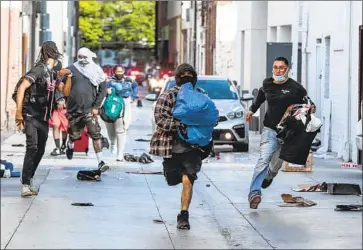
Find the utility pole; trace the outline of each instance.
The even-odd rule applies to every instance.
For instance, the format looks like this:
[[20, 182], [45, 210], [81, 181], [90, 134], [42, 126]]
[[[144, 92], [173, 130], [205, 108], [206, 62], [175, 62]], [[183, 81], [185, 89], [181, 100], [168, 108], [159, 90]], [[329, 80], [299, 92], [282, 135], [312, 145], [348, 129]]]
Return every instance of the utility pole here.
[[196, 66], [197, 50], [197, 11], [198, 1], [194, 1], [194, 18], [193, 37], [193, 65], [196, 70], [197, 64]]
[[74, 29], [74, 11], [73, 13], [74, 7], [74, 0], [72, 0], [67, 2], [67, 15], [68, 19], [67, 42], [67, 49], [68, 61], [68, 65], [71, 65], [73, 62], [73, 42], [72, 29]]

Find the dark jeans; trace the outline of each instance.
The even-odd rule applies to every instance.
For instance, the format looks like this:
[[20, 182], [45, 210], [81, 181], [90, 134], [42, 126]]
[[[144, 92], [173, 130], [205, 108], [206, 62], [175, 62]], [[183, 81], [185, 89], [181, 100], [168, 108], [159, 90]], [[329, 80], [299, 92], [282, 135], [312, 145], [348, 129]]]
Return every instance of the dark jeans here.
[[24, 115], [24, 128], [26, 136], [26, 151], [24, 159], [22, 174], [22, 183], [26, 185], [30, 185], [30, 181], [34, 176], [35, 172], [44, 154], [49, 130], [48, 123], [45, 121]]
[[97, 120], [90, 114], [84, 114], [82, 115], [76, 116], [72, 116], [68, 115], [67, 117], [69, 121], [68, 133], [70, 141], [73, 142], [80, 139], [81, 138], [81, 134], [86, 126], [88, 131], [89, 132], [87, 132], [90, 138], [95, 141], [96, 140], [102, 139], [101, 130], [101, 128]]

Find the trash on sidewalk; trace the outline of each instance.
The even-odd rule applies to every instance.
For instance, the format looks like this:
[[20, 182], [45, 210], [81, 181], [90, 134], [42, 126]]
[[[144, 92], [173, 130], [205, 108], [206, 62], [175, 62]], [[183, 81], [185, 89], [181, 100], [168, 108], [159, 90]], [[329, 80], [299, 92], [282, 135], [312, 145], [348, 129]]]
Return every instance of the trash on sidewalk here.
[[296, 192], [322, 192], [327, 190], [322, 190], [321, 188], [321, 184], [314, 184], [316, 185], [308, 184], [299, 184], [297, 188], [295, 188], [291, 189]]
[[101, 181], [101, 171], [99, 170], [79, 170], [77, 174], [77, 179], [83, 181]]
[[157, 224], [161, 224], [165, 222], [163, 220], [155, 219], [152, 221]]
[[159, 175], [163, 175], [163, 172], [155, 171], [133, 171], [129, 172], [125, 172], [128, 174], [148, 174]]
[[16, 177], [20, 177], [20, 173], [19, 171], [15, 171], [14, 173], [14, 167], [13, 163], [9, 162], [5, 160], [0, 160], [1, 165], [0, 174], [0, 178], [4, 177], [5, 178]]
[[360, 184], [341, 183], [327, 183], [327, 192], [328, 194], [337, 195], [361, 195], [361, 189], [359, 185]]
[[24, 147], [24, 145], [22, 144], [12, 144], [12, 147]]
[[75, 206], [94, 206], [93, 203], [73, 203], [70, 205]]
[[151, 140], [150, 139], [146, 139], [140, 138], [141, 139], [137, 139], [134, 141], [143, 142], [150, 142]]
[[333, 210], [336, 211], [362, 211], [362, 207], [363, 207], [362, 205], [354, 204], [350, 204], [352, 205], [337, 205], [335, 209]]
[[317, 205], [317, 203], [313, 201], [306, 199], [302, 197], [294, 197], [290, 194], [281, 194], [281, 198], [283, 199], [284, 203], [279, 205], [281, 207], [310, 207], [316, 205]]
[[130, 154], [126, 154], [124, 155], [124, 159], [129, 162], [138, 162], [146, 164], [154, 162], [151, 157], [152, 156], [150, 156], [145, 153], [142, 153], [140, 157]]

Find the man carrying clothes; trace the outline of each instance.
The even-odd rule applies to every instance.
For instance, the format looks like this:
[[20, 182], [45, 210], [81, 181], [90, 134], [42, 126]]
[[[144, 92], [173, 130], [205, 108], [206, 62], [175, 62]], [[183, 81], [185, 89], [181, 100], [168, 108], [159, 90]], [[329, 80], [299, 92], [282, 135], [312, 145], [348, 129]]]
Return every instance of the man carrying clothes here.
[[[21, 179], [22, 185], [21, 195], [24, 197], [38, 194], [38, 190], [33, 183], [33, 178], [37, 168], [44, 154], [49, 130], [48, 121], [51, 115], [55, 99], [55, 94], [57, 71], [61, 77], [71, 72], [61, 68], [63, 64], [58, 60], [61, 56], [55, 43], [51, 41], [46, 41], [42, 46], [37, 60], [34, 66], [22, 79], [17, 86], [13, 95], [16, 102], [16, 123], [19, 129], [24, 131], [26, 135], [26, 151], [23, 166]], [[60, 92], [64, 86], [58, 86]]]
[[261, 135], [260, 152], [260, 156], [255, 167], [250, 188], [250, 192], [248, 196], [250, 208], [257, 209], [259, 204], [261, 201], [261, 187], [265, 188], [269, 187], [282, 165], [283, 161], [279, 157], [281, 147], [281, 143], [277, 136], [277, 126], [288, 107], [293, 104], [303, 104], [307, 92], [301, 84], [288, 77], [289, 69], [289, 63], [287, 59], [283, 57], [279, 57], [274, 60], [273, 67], [273, 76], [264, 80], [263, 85], [259, 90], [258, 94], [246, 116], [246, 120], [250, 121], [253, 114], [260, 108], [261, 104], [267, 101], [268, 107], [264, 120], [264, 127]]
[[151, 149], [150, 154], [163, 157], [164, 159], [163, 165], [165, 178], [170, 186], [173, 186], [182, 183], [183, 187], [181, 198], [181, 211], [177, 218], [177, 229], [190, 229], [189, 218], [189, 207], [191, 202], [194, 182], [197, 178], [197, 173], [200, 171], [202, 163], [202, 154], [200, 150], [187, 144], [179, 138], [177, 131], [181, 125], [179, 121], [175, 120], [172, 113], [175, 105], [177, 95], [182, 84], [191, 83], [195, 86], [197, 79], [197, 73], [191, 65], [187, 64], [182, 64], [177, 68], [175, 78], [176, 82], [176, 86], [161, 94], [158, 98], [155, 108], [154, 116], [157, 127], [150, 144]]
[[[102, 68], [93, 61], [96, 56], [97, 55], [87, 48], [81, 48], [78, 52], [78, 61], [67, 68], [73, 73], [67, 78], [71, 78], [71, 87], [69, 92], [62, 92], [67, 98], [67, 117], [69, 121], [69, 126], [68, 130], [69, 140], [67, 144], [66, 154], [68, 159], [72, 159], [73, 157], [74, 141], [81, 139], [81, 134], [85, 127], [87, 127], [88, 133], [93, 142], [94, 149], [98, 160], [98, 169], [105, 173], [110, 167], [103, 161], [102, 142], [101, 128], [98, 122], [99, 109], [103, 103], [106, 95], [106, 80]], [[66, 78], [62, 81], [66, 82]]]

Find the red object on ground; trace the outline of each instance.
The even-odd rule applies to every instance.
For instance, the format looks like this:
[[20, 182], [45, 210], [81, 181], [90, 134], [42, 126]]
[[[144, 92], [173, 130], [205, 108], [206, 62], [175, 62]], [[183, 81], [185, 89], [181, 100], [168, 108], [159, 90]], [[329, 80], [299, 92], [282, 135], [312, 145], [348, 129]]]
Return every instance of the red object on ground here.
[[74, 142], [74, 152], [86, 152], [84, 153], [88, 154], [89, 148], [89, 137], [87, 133], [87, 129], [85, 129], [81, 134], [81, 139]]

